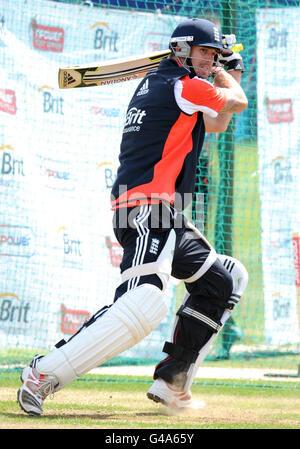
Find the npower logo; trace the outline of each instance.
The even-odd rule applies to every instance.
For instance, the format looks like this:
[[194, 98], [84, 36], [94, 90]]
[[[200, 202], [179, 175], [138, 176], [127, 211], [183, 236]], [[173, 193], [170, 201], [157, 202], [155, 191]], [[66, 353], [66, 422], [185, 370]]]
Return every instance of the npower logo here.
[[24, 323], [29, 323], [29, 318], [28, 316], [30, 308], [30, 302], [24, 302], [16, 295], [10, 292], [0, 293], [0, 320], [1, 324]]
[[118, 52], [117, 44], [119, 37], [118, 33], [115, 31], [110, 29], [109, 25], [105, 22], [97, 22], [90, 26], [90, 30], [95, 30], [94, 41], [94, 49], [100, 49], [106, 51], [114, 52]]
[[31, 228], [27, 226], [0, 224], [0, 256], [23, 257], [31, 258], [35, 253], [35, 237]]
[[77, 178], [74, 174], [72, 169], [67, 161], [45, 158], [41, 157], [40, 162], [41, 174], [44, 180], [46, 187], [50, 189], [64, 191], [73, 191], [76, 186]]
[[[93, 114], [96, 115], [100, 116], [101, 120], [103, 118], [116, 118], [120, 116], [120, 108], [112, 107], [105, 107], [95, 106], [91, 106], [91, 109], [90, 109]], [[110, 124], [111, 127], [111, 122], [109, 122]], [[102, 127], [102, 122], [101, 125]]]
[[64, 42], [65, 36], [64, 29], [60, 27], [56, 27], [47, 25], [39, 25], [34, 18], [31, 22], [32, 35], [33, 43], [33, 47], [38, 50], [56, 52], [62, 52], [64, 48]]

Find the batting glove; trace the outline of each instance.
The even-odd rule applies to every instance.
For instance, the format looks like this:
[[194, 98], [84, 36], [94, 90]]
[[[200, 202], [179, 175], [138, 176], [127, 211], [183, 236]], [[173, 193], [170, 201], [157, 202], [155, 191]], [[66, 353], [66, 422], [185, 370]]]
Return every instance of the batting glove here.
[[218, 56], [218, 62], [224, 66], [227, 70], [227, 71], [236, 70], [241, 70], [243, 73], [245, 69], [243, 62], [242, 56], [239, 53], [235, 52], [231, 52], [231, 54], [227, 55], [225, 53]]

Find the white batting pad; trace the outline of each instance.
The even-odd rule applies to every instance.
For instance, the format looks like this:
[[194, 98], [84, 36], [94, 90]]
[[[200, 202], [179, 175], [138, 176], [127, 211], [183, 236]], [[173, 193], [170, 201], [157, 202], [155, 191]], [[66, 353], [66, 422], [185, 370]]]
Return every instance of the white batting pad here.
[[134, 289], [127, 292], [121, 297], [96, 321], [84, 329], [68, 342], [59, 348], [56, 348], [38, 362], [37, 368], [40, 373], [55, 375], [59, 381], [59, 389], [71, 382], [71, 381], [135, 345], [144, 338], [160, 324], [167, 312], [167, 306], [160, 289], [150, 284], [143, 284]]

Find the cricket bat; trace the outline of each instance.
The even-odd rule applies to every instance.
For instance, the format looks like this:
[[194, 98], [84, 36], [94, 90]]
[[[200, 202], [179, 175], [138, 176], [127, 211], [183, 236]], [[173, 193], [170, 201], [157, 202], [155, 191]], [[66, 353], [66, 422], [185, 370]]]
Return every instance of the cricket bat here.
[[97, 86], [118, 83], [144, 77], [148, 72], [148, 71], [157, 67], [162, 59], [167, 58], [170, 54], [170, 49], [161, 51], [146, 55], [139, 55], [126, 58], [105, 61], [99, 64], [93, 64], [86, 66], [78, 66], [63, 68], [59, 68], [58, 83], [60, 88], [64, 89]]

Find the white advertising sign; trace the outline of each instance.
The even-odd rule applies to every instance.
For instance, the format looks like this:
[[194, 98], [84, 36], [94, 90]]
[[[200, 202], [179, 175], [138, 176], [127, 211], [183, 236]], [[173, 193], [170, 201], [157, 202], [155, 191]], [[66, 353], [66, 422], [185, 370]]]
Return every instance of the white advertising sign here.
[[282, 345], [299, 341], [299, 304], [297, 273], [298, 248], [300, 231], [300, 208], [299, 204], [300, 186], [300, 80], [298, 75], [300, 67], [300, 54], [296, 51], [291, 58], [291, 48], [296, 48], [299, 43], [299, 35], [300, 13], [299, 8], [272, 9], [257, 10], [257, 118], [261, 213], [263, 275], [265, 304], [265, 335], [267, 344]]

